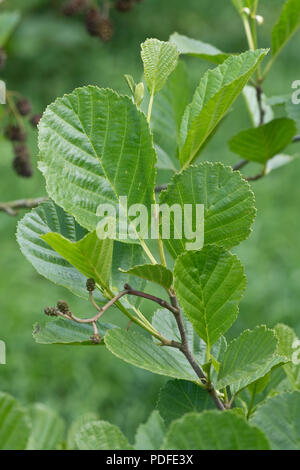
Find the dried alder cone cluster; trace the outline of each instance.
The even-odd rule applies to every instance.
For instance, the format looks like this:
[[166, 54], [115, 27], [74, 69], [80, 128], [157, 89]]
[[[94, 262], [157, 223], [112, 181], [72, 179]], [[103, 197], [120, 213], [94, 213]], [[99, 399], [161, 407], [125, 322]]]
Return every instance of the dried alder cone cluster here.
[[[47, 106], [39, 125], [39, 168], [45, 179], [49, 200], [27, 213], [18, 225], [17, 239], [23, 253], [41, 275], [86, 300], [94, 315], [77, 316], [65, 301], [59, 301], [55, 307], [47, 307], [44, 313], [52, 318], [34, 326], [34, 338], [40, 344], [51, 344], [104, 346], [118, 358], [136, 367], [172, 378], [162, 389], [156, 410], [140, 433], [150, 435], [144, 429], [157, 429], [149, 449], [300, 449], [300, 361], [299, 340], [290, 326], [279, 324], [270, 329], [264, 324], [242, 332], [232, 341], [226, 336], [239, 315], [239, 306], [246, 289], [246, 277], [242, 263], [232, 251], [250, 235], [256, 214], [254, 195], [248, 180], [257, 180], [257, 176], [246, 177], [238, 170], [253, 162], [259, 169], [259, 177], [266, 177], [273, 170], [293, 161], [298, 122], [286, 106], [283, 115], [277, 118], [264, 93], [263, 81], [280, 51], [300, 25], [300, 0], [288, 0], [273, 31], [271, 50], [258, 48], [255, 22], [257, 2], [247, 1], [252, 10], [241, 9], [244, 0], [232, 0], [243, 20], [250, 49], [240, 54], [228, 54], [202, 42], [176, 33], [166, 42], [151, 38], [140, 45], [144, 72], [145, 93], [136, 93], [139, 86], [131, 76], [126, 76], [130, 93], [123, 96], [110, 89], [93, 86], [80, 87]], [[242, 130], [228, 141], [230, 149], [244, 160], [230, 167], [222, 162], [205, 162], [202, 152], [243, 92], [252, 127]], [[133, 446], [117, 427], [101, 421], [86, 424], [78, 442], [79, 448], [135, 449], [143, 447], [139, 435]], [[182, 58], [186, 54], [214, 63], [201, 77], [196, 89], [190, 90], [188, 70]], [[194, 221], [192, 215], [185, 217], [186, 207], [201, 208], [200, 220]], [[144, 302], [151, 302], [156, 309], [151, 316], [144, 313]], [[122, 318], [111, 323], [110, 310], [116, 308]], [[153, 295], [153, 283], [159, 286], [160, 295]], [[163, 191], [155, 191], [158, 182], [165, 183]], [[127, 233], [117, 231], [116, 226], [126, 227]], [[142, 206], [145, 223], [138, 213]], [[126, 329], [124, 317], [129, 323]]]
[[41, 116], [37, 114], [31, 114], [32, 106], [29, 100], [22, 97], [16, 99], [16, 94], [9, 91], [7, 92], [8, 114], [6, 118], [7, 123], [4, 130], [4, 134], [7, 139], [12, 142], [14, 150], [13, 168], [18, 175], [26, 178], [31, 177], [33, 173], [30, 153], [26, 144], [27, 138], [27, 134], [25, 130], [25, 118], [35, 129], [40, 121]]
[[113, 35], [114, 30], [113, 23], [110, 17], [110, 11], [113, 6], [118, 12], [129, 12], [134, 7], [135, 3], [139, 3], [143, 0], [125, 0], [103, 1], [103, 7], [95, 6], [95, 2], [91, 2], [90, 0], [67, 0], [62, 7], [62, 11], [64, 15], [68, 16], [83, 15], [85, 20], [85, 25], [88, 32], [91, 36], [95, 36], [106, 42], [110, 40]]

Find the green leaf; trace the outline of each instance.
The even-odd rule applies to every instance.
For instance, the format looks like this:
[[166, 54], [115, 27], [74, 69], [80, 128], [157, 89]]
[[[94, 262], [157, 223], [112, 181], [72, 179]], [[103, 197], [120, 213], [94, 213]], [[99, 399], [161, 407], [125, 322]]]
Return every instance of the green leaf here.
[[234, 393], [260, 378], [270, 371], [273, 365], [274, 357], [276, 353], [278, 340], [273, 330], [269, 330], [264, 326], [260, 326], [251, 331], [249, 330], [244, 331], [240, 336], [229, 344], [220, 367], [218, 378], [217, 387], [223, 388], [230, 384]]
[[252, 423], [258, 426], [265, 434], [269, 440], [273, 450], [300, 450], [300, 392], [295, 392], [289, 393], [280, 394], [268, 399], [265, 403], [258, 407], [251, 420]]
[[255, 395], [263, 392], [268, 385], [270, 381], [271, 377], [271, 372], [268, 372], [267, 374], [253, 382], [248, 386], [248, 389], [251, 395]]
[[55, 411], [42, 404], [38, 403], [30, 407], [30, 415], [32, 422], [32, 431], [27, 446], [27, 450], [55, 450], [58, 444], [62, 442], [64, 436], [65, 424], [63, 420], [59, 417]]
[[[92, 345], [90, 338], [94, 331], [91, 324], [83, 324], [62, 318], [57, 318], [42, 324], [34, 324], [33, 335], [36, 342], [42, 344], [55, 344], [78, 345]], [[96, 322], [100, 336], [103, 338], [107, 331], [112, 328], [116, 328], [116, 325]], [[104, 344], [102, 340], [100, 344]]]
[[230, 150], [245, 159], [250, 161], [254, 161], [263, 164], [286, 148], [291, 142], [297, 131], [296, 126], [294, 121], [286, 118], [281, 118], [279, 119], [275, 119], [264, 125], [242, 131], [231, 139], [229, 143]]
[[112, 353], [124, 361], [129, 363], [137, 367], [142, 368], [157, 374], [193, 381], [197, 381], [197, 376], [187, 361], [182, 354], [179, 356], [174, 354], [173, 348], [163, 348], [155, 343], [151, 338], [135, 331], [126, 331], [119, 329], [115, 329], [108, 332], [105, 336], [105, 344]]
[[170, 37], [170, 42], [175, 44], [180, 54], [185, 54], [194, 56], [206, 60], [215, 64], [220, 64], [230, 56], [230, 54], [221, 51], [212, 45], [201, 41], [193, 39], [175, 32]]
[[111, 271], [113, 248], [113, 240], [109, 239], [100, 240], [97, 236], [96, 230], [88, 234], [81, 240], [76, 242], [72, 242], [58, 233], [48, 233], [42, 236], [43, 240], [47, 242], [51, 247], [84, 275], [88, 278], [94, 278], [95, 282], [104, 290], [109, 287]]
[[[109, 204], [111, 218], [122, 214], [129, 224], [133, 217], [124, 216], [124, 210], [136, 203], [143, 204], [149, 210], [152, 203], [156, 172], [155, 168], [156, 156], [153, 146], [153, 139], [145, 115], [137, 109], [129, 97], [118, 95], [111, 90], [90, 86], [77, 89], [70, 94], [58, 99], [46, 109], [39, 125], [40, 168], [45, 178], [49, 195], [84, 227], [91, 231], [95, 230], [100, 220], [104, 220], [99, 212], [99, 205]], [[127, 196], [127, 201], [120, 200], [120, 196]]]
[[174, 271], [175, 284], [175, 290], [181, 305], [186, 315], [192, 323], [199, 336], [206, 342], [208, 346], [212, 345], [228, 330], [235, 320], [238, 314], [238, 305], [244, 292], [246, 285], [246, 280], [243, 268], [238, 258], [220, 247], [214, 246], [206, 246], [203, 250], [196, 252], [187, 252], [177, 258]]
[[173, 275], [171, 271], [162, 265], [157, 264], [155, 265], [146, 264], [144, 265], [135, 266], [127, 270], [121, 270], [122, 272], [130, 274], [144, 279], [148, 281], [154, 282], [168, 289], [171, 287], [173, 280]]
[[151, 95], [154, 95], [163, 88], [167, 79], [177, 65], [178, 59], [178, 52], [177, 47], [169, 42], [163, 42], [153, 38], [151, 39], [147, 39], [141, 46], [141, 56], [143, 61], [145, 80], [149, 91]]
[[133, 450], [133, 447], [129, 443], [127, 439], [118, 427], [104, 421], [98, 421], [83, 425], [77, 435], [76, 440], [79, 450]]
[[215, 406], [208, 392], [198, 385], [188, 381], [178, 380], [172, 380], [167, 382], [165, 386], [161, 389], [157, 406], [160, 413], [167, 425], [176, 419], [180, 418], [185, 414], [189, 412], [201, 412], [207, 409], [215, 409]]
[[230, 57], [222, 64], [212, 70], [208, 70], [202, 78], [199, 85], [196, 90], [191, 104], [187, 108], [183, 118], [181, 130], [181, 139], [180, 162], [183, 168], [188, 167], [197, 157], [200, 151], [209, 137], [222, 119], [229, 110], [235, 100], [241, 92], [258, 65], [266, 54], [268, 50], [248, 51], [239, 55]]
[[2, 12], [0, 15], [0, 46], [3, 47], [10, 37], [17, 25], [20, 19], [20, 13], [16, 11], [13, 11], [9, 12]]
[[76, 442], [76, 437], [81, 428], [86, 424], [90, 423], [94, 421], [99, 421], [99, 417], [94, 413], [88, 412], [90, 413], [84, 413], [86, 414], [80, 416], [72, 422], [67, 435], [67, 449], [70, 450], [78, 449]]
[[284, 4], [278, 21], [275, 25], [272, 32], [272, 55], [277, 56], [281, 51], [286, 44], [296, 32], [300, 25], [300, 0], [287, 0]]
[[[243, 90], [243, 95], [253, 126], [256, 127], [261, 124], [261, 112], [260, 107], [258, 103], [257, 96], [257, 90], [252, 86], [246, 85]], [[267, 102], [267, 98], [263, 92], [261, 95], [261, 105], [264, 112], [263, 118], [265, 124], [269, 122], [274, 118], [274, 113], [271, 106]]]
[[[160, 198], [160, 205], [165, 203], [170, 207], [175, 204], [179, 204], [184, 212], [185, 204], [190, 204], [194, 207], [198, 204], [204, 204], [204, 245], [213, 244], [230, 249], [248, 237], [255, 216], [254, 197], [249, 185], [238, 172], [233, 172], [230, 167], [225, 167], [220, 163], [210, 163], [206, 162], [197, 166], [193, 166], [174, 176], [168, 186], [167, 190], [162, 192]], [[174, 259], [186, 250], [186, 242], [192, 242], [185, 237], [186, 227], [174, 218], [174, 213], [171, 212], [171, 240], [164, 239], [164, 243]], [[174, 232], [178, 234], [181, 228], [182, 239], [174, 239]], [[195, 228], [200, 232], [202, 227], [199, 225]]]
[[160, 450], [166, 431], [164, 423], [158, 411], [154, 410], [151, 414], [149, 418], [146, 423], [140, 425], [137, 430], [135, 438], [135, 442], [134, 447], [137, 450]]
[[47, 279], [70, 290], [75, 294], [88, 299], [86, 288], [86, 278], [46, 243], [41, 237], [49, 232], [55, 232], [59, 233], [73, 242], [80, 240], [87, 233], [75, 222], [74, 218], [65, 212], [51, 201], [49, 201], [39, 205], [38, 207], [27, 213], [19, 223], [17, 230], [17, 240], [23, 254], [39, 273]]
[[[186, 66], [183, 61], [179, 61], [175, 69], [171, 74], [162, 90], [156, 95], [153, 106], [151, 118], [151, 128], [154, 136], [158, 157], [158, 167], [162, 168], [166, 166], [166, 161], [169, 160], [167, 169], [174, 171], [179, 166], [177, 155], [180, 138], [180, 131], [181, 121], [186, 107], [190, 100], [190, 85], [189, 78]], [[149, 92], [145, 97], [142, 108], [146, 114], [150, 98]]]
[[25, 450], [30, 434], [30, 423], [26, 412], [13, 397], [5, 393], [0, 392], [0, 450]]
[[189, 413], [185, 415], [180, 419], [172, 423], [166, 436], [163, 449], [177, 450], [267, 450], [270, 448], [267, 440], [263, 433], [257, 427], [251, 426], [241, 417], [231, 411], [227, 411], [222, 413], [218, 411], [205, 411], [201, 414], [193, 413]]

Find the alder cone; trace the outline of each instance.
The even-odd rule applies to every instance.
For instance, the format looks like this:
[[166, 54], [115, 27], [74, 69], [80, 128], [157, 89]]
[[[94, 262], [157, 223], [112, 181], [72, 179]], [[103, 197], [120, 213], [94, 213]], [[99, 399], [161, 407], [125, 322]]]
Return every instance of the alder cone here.
[[99, 30], [99, 34], [98, 34], [100, 38], [101, 39], [105, 42], [109, 41], [113, 35], [113, 26], [112, 22], [108, 19], [104, 18], [102, 18]]
[[27, 115], [31, 112], [32, 108], [31, 103], [26, 99], [24, 98], [17, 101], [16, 106], [19, 112], [22, 116], [26, 116]]
[[131, 10], [134, 6], [134, 1], [132, 0], [119, 0], [115, 2], [115, 7], [118, 11], [123, 12], [127, 12]]
[[5, 134], [6, 138], [12, 141], [24, 142], [25, 141], [27, 137], [26, 133], [22, 130], [20, 126], [9, 124], [5, 129]]

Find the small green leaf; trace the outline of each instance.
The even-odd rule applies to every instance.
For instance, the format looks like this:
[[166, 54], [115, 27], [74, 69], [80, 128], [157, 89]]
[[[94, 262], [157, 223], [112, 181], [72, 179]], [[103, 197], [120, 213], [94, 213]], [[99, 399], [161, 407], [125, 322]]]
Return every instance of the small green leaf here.
[[151, 281], [156, 283], [168, 289], [171, 287], [173, 280], [173, 275], [171, 271], [162, 265], [157, 264], [155, 265], [146, 264], [144, 265], [134, 266], [128, 270], [124, 270], [120, 269], [122, 272], [136, 276], [144, 279], [147, 281]]
[[152, 339], [136, 331], [126, 331], [119, 329], [115, 329], [108, 332], [105, 336], [105, 344], [110, 351], [116, 356], [125, 361], [137, 367], [142, 368], [157, 374], [188, 380], [197, 381], [197, 376], [185, 358], [182, 354], [174, 355], [173, 348], [163, 348], [155, 343]]
[[284, 4], [278, 21], [275, 25], [272, 32], [272, 55], [277, 56], [289, 40], [295, 33], [300, 26], [300, 0], [286, 0]]
[[30, 434], [30, 422], [26, 412], [13, 397], [5, 393], [0, 392], [0, 450], [25, 450]]
[[47, 242], [51, 247], [84, 275], [88, 278], [94, 278], [95, 282], [99, 284], [104, 291], [109, 285], [111, 275], [111, 271], [113, 248], [113, 240], [109, 239], [99, 240], [95, 231], [88, 234], [81, 240], [76, 242], [72, 242], [58, 233], [48, 233], [42, 236], [43, 240]]
[[231, 151], [239, 155], [246, 160], [253, 161], [263, 164], [286, 148], [291, 142], [297, 131], [296, 126], [294, 121], [286, 118], [282, 118], [278, 119], [275, 119], [264, 125], [246, 130], [241, 132], [230, 140], [229, 145]]
[[[204, 204], [204, 245], [213, 244], [230, 249], [248, 237], [255, 216], [254, 197], [249, 185], [238, 172], [233, 172], [230, 167], [225, 167], [220, 163], [211, 163], [207, 162], [197, 166], [193, 166], [174, 176], [168, 186], [167, 190], [162, 192], [160, 198], [160, 204], [167, 204], [170, 210], [175, 203], [185, 210], [186, 205], [190, 204], [194, 206]], [[171, 222], [170, 239], [165, 239], [164, 243], [174, 259], [186, 250], [186, 244], [191, 242], [186, 235], [186, 225], [176, 219], [173, 211], [170, 216]], [[201, 236], [201, 218], [193, 229]], [[181, 238], [176, 234], [181, 233]]]
[[130, 445], [127, 439], [118, 427], [104, 421], [98, 421], [94, 422], [88, 423], [82, 426], [76, 437], [77, 447], [78, 445], [79, 450], [133, 450], [133, 446]]
[[229, 110], [232, 105], [267, 52], [267, 50], [248, 51], [239, 55], [229, 57], [225, 62], [214, 69], [206, 72], [196, 90], [191, 104], [187, 107], [182, 121], [181, 132], [181, 140], [180, 161], [183, 168], [188, 167], [197, 157], [209, 137]]
[[27, 446], [27, 450], [55, 450], [58, 444], [59, 444], [63, 441], [65, 426], [64, 421], [59, 417], [55, 411], [42, 404], [38, 403], [30, 407], [30, 415], [32, 422], [32, 431]]
[[10, 37], [17, 25], [20, 19], [20, 13], [16, 11], [7, 12], [9, 11], [5, 12], [0, 13], [0, 46], [3, 47]]
[[218, 377], [217, 388], [223, 388], [230, 384], [234, 393], [260, 378], [270, 371], [273, 365], [273, 361], [277, 350], [277, 345], [278, 341], [273, 330], [268, 330], [264, 325], [251, 331], [249, 330], [244, 331], [239, 337], [230, 343], [225, 353], [220, 369]]
[[[90, 337], [95, 333], [91, 324], [83, 324], [62, 318], [58, 318], [42, 324], [34, 324], [33, 335], [36, 342], [42, 344], [55, 344], [78, 345], [91, 345]], [[103, 338], [107, 331], [112, 328], [116, 328], [116, 326], [114, 325], [96, 322], [100, 336]], [[104, 344], [102, 340], [100, 344]]]
[[238, 305], [244, 292], [246, 285], [246, 280], [243, 268], [238, 258], [222, 248], [215, 246], [207, 246], [198, 252], [187, 252], [177, 258], [174, 271], [175, 285], [175, 290], [181, 305], [186, 315], [192, 323], [199, 336], [210, 346], [212, 345], [228, 330], [235, 320], [238, 314]]
[[257, 409], [251, 419], [251, 423], [258, 426], [265, 434], [269, 440], [273, 450], [300, 450], [300, 392], [294, 392], [292, 393], [283, 393], [270, 398], [260, 406]]
[[205, 411], [201, 414], [193, 413], [189, 413], [185, 415], [180, 419], [173, 422], [170, 427], [164, 442], [163, 449], [177, 450], [268, 450], [270, 447], [268, 442], [262, 431], [256, 427], [250, 425], [241, 417], [231, 411], [227, 411], [222, 413], [218, 411]]
[[151, 95], [154, 95], [162, 89], [167, 79], [177, 65], [178, 59], [178, 52], [177, 47], [169, 42], [163, 42], [156, 39], [147, 39], [141, 46], [141, 54], [144, 65], [144, 73], [147, 86]]
[[134, 447], [137, 450], [160, 450], [166, 431], [164, 423], [158, 411], [154, 410], [152, 413], [146, 423], [140, 425], [137, 430], [135, 438], [135, 442]]
[[215, 64], [220, 64], [230, 56], [230, 54], [221, 51], [212, 45], [201, 41], [193, 39], [175, 32], [170, 37], [170, 42], [175, 44], [180, 54], [185, 54], [194, 56], [206, 60]]
[[208, 392], [195, 383], [181, 380], [172, 380], [167, 382], [165, 386], [161, 389], [158, 402], [157, 407], [161, 415], [164, 419], [167, 425], [176, 419], [180, 418], [185, 414], [189, 412], [201, 412], [207, 409], [215, 409], [215, 406]]

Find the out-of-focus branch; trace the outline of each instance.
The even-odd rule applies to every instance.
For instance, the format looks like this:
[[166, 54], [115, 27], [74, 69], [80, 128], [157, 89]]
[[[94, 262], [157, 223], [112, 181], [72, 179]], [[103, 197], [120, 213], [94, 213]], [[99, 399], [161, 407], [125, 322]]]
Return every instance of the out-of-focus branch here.
[[2, 203], [0, 203], [0, 211], [2, 211], [6, 213], [11, 216], [15, 216], [18, 215], [18, 211], [21, 209], [30, 209], [36, 207], [41, 203], [46, 201], [49, 198], [43, 197], [39, 197], [41, 198], [27, 199], [22, 199], [14, 201]]

